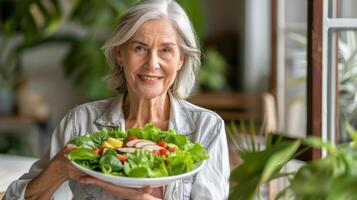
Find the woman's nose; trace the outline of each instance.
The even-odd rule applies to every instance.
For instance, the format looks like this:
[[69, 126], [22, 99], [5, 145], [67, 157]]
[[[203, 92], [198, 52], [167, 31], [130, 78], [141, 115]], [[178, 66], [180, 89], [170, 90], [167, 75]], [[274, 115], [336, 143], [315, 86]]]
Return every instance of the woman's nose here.
[[160, 68], [159, 59], [158, 55], [156, 51], [151, 51], [148, 56], [148, 59], [146, 67], [151, 70], [156, 70]]

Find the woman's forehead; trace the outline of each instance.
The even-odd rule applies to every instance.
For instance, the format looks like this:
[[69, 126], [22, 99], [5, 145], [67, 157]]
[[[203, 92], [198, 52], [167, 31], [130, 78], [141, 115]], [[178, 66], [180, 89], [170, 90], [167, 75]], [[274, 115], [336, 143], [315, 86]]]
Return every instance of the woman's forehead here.
[[161, 43], [170, 43], [177, 44], [178, 35], [176, 29], [170, 20], [166, 19], [160, 19], [156, 20], [151, 20], [146, 22], [142, 25], [139, 28], [130, 40], [133, 41], [139, 41], [145, 43], [149, 43], [153, 41], [153, 40], [157, 40]]

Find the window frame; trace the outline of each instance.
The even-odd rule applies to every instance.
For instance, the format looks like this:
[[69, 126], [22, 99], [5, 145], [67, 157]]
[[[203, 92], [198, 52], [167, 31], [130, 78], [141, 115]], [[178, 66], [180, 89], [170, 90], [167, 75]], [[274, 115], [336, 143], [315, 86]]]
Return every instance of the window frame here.
[[[338, 81], [336, 64], [337, 58], [333, 58], [329, 55], [336, 55], [338, 49], [336, 37], [332, 37], [335, 31], [352, 30], [357, 30], [357, 18], [335, 18], [329, 17], [329, 8], [330, 4], [329, 0], [308, 0], [307, 43], [307, 120], [306, 135], [319, 137], [326, 141], [336, 143], [338, 137], [339, 115], [338, 98], [339, 100], [338, 87]], [[285, 55], [278, 52], [281, 48], [283, 38], [278, 37], [280, 29], [279, 11], [279, 7], [285, 1], [272, 0], [272, 70], [275, 74], [272, 75], [271, 89], [278, 101], [278, 110], [280, 122], [279, 129], [283, 132], [285, 127], [281, 120], [285, 118], [284, 97], [286, 91], [279, 91], [279, 86], [285, 80], [281, 78], [284, 71], [278, 67], [281, 60], [278, 56]], [[308, 160], [321, 158], [326, 152], [314, 149], [308, 153]], [[340, 0], [334, 0], [332, 3], [336, 4], [336, 9], [340, 4]]]
[[[333, 143], [337, 143], [337, 139], [335, 139], [339, 137], [339, 132], [338, 128], [339, 124], [339, 104], [338, 81], [337, 60], [336, 56], [330, 56], [333, 55], [337, 55], [338, 51], [337, 40], [334, 36], [336, 31], [340, 31], [357, 30], [357, 18], [335, 18], [329, 17], [329, 10], [331, 6], [329, 0], [318, 0], [323, 2], [323, 13], [322, 17], [323, 25], [323, 44], [322, 48], [323, 50], [322, 65], [323, 63], [322, 90], [323, 97], [322, 106], [322, 125], [321, 136], [324, 141], [329, 141]], [[340, 0], [334, 0], [333, 3], [336, 4], [336, 9], [340, 4]], [[327, 152], [322, 152], [324, 156]], [[335, 134], [328, 134], [333, 133]]]

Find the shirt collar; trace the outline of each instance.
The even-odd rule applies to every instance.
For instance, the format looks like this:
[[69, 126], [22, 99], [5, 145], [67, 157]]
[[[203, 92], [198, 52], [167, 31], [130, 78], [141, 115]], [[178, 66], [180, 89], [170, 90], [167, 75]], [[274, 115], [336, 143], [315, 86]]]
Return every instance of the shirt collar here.
[[187, 106], [184, 105], [184, 100], [179, 99], [175, 98], [169, 91], [169, 94], [171, 106], [170, 116], [169, 127], [170, 128], [181, 134], [185, 135], [190, 134], [194, 132], [196, 128], [191, 116], [188, 110], [187, 111]]
[[[177, 99], [169, 92], [169, 95], [171, 106], [169, 125], [169, 129], [170, 128], [181, 134], [185, 135], [190, 134], [195, 131], [196, 128], [191, 116], [188, 111], [186, 106], [183, 105], [184, 101], [185, 100]], [[103, 111], [95, 121], [102, 126], [106, 126], [120, 128], [118, 129], [125, 130], [125, 123], [124, 114], [122, 108], [124, 98], [124, 94], [120, 94], [115, 98], [113, 98], [111, 102], [105, 107]]]
[[112, 98], [109, 104], [107, 104], [104, 108], [102, 112], [96, 120], [96, 123], [100, 124], [102, 126], [116, 127], [122, 129], [126, 126], [125, 125], [124, 114], [122, 109], [122, 105], [124, 97], [124, 94], [118, 94], [117, 98]]

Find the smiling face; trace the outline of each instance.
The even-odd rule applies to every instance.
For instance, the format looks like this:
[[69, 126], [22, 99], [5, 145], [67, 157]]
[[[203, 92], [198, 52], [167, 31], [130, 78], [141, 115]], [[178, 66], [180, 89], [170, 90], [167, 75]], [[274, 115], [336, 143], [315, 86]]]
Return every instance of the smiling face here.
[[128, 91], [132, 93], [133, 95], [147, 99], [151, 99], [157, 97], [166, 93], [174, 81], [177, 73], [180, 69], [183, 63], [183, 57], [180, 52], [178, 44], [178, 35], [176, 30], [170, 21], [166, 19], [162, 19], [158, 20], [153, 20], [145, 22], [130, 39], [117, 51], [117, 62], [122, 64], [124, 67], [124, 72], [126, 79]]

